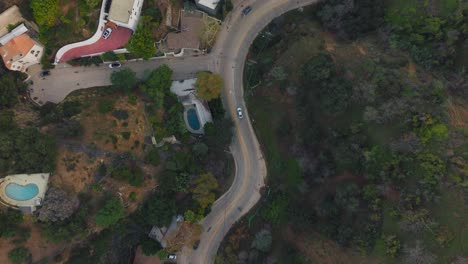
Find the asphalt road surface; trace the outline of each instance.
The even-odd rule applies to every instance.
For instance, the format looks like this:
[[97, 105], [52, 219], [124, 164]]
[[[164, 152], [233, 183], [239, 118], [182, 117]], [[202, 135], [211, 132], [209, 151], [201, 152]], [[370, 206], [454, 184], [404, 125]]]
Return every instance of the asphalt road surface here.
[[[275, 18], [290, 10], [318, 2], [318, 0], [244, 0], [238, 2], [237, 6], [225, 20], [215, 46], [210, 54], [196, 57], [182, 57], [144, 61], [139, 61], [124, 63], [122, 67], [128, 67], [137, 73], [138, 78], [142, 78], [145, 73], [163, 64], [167, 64], [174, 72], [174, 79], [179, 80], [194, 77], [196, 72], [206, 70], [221, 73], [224, 79], [223, 101], [234, 122], [235, 130], [233, 142], [230, 149], [235, 161], [236, 171], [233, 183], [229, 190], [213, 204], [211, 212], [201, 222], [203, 229], [199, 246], [197, 250], [185, 247], [182, 251], [178, 253], [177, 262], [184, 264], [209, 264], [214, 262], [214, 258], [221, 242], [231, 227], [257, 203], [260, 198], [260, 190], [263, 186], [267, 173], [266, 164], [260, 147], [250, 121], [243, 97], [243, 70], [245, 61], [250, 45], [261, 30]], [[85, 88], [110, 85], [110, 75], [116, 69], [109, 69], [107, 65], [84, 67], [75, 67], [60, 65], [55, 69], [51, 70], [51, 75], [44, 78], [39, 77], [40, 68], [32, 67], [28, 72], [33, 82], [31, 94], [31, 98], [38, 104], [43, 104], [48, 101], [56, 103], [60, 102], [72, 91]], [[245, 17], [241, 16], [242, 9], [250, 5], [253, 10]], [[237, 106], [243, 108], [244, 118], [239, 120], [236, 113]]]
[[[244, 1], [242, 6], [237, 6], [225, 23], [212, 53], [216, 60], [216, 71], [223, 75], [225, 87], [223, 93], [223, 100], [234, 121], [235, 127], [235, 137], [231, 149], [236, 165], [236, 174], [233, 184], [225, 194], [214, 203], [211, 213], [204, 218], [201, 222], [204, 231], [201, 236], [199, 247], [196, 251], [185, 247], [178, 258], [178, 263], [187, 264], [207, 264], [212, 263], [222, 240], [233, 224], [251, 209], [260, 199], [260, 190], [264, 185], [267, 172], [266, 163], [248, 115], [243, 95], [243, 70], [246, 57], [250, 46], [259, 32], [275, 18], [290, 10], [316, 2], [316, 0], [259, 0], [255, 1]], [[248, 5], [252, 6], [252, 11], [245, 17], [241, 17], [241, 10]], [[236, 107], [244, 108], [244, 119], [237, 118]]]

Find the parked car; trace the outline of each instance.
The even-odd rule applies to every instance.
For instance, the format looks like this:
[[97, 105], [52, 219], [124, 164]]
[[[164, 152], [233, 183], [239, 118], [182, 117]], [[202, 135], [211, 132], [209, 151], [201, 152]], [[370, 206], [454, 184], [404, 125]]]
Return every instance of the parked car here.
[[41, 77], [49, 76], [50, 75], [50, 71], [48, 70], [44, 71], [43, 70], [40, 74]]
[[251, 11], [252, 10], [251, 6], [247, 6], [247, 7], [243, 9], [242, 14], [243, 17], [247, 16]]
[[121, 67], [121, 63], [119, 62], [116, 62], [109, 64], [109, 68], [113, 69], [111, 68], [117, 68]]
[[242, 108], [238, 107], [237, 110], [237, 114], [240, 119], [244, 118], [243, 117], [243, 113]]
[[194, 250], [198, 249], [200, 242], [200, 240], [198, 240], [194, 243], [193, 247], [193, 251]]
[[168, 254], [167, 258], [170, 260], [176, 260], [177, 258], [176, 254], [172, 253]]
[[102, 38], [104, 39], [108, 39], [112, 32], [112, 29], [111, 28], [107, 28], [103, 33]]

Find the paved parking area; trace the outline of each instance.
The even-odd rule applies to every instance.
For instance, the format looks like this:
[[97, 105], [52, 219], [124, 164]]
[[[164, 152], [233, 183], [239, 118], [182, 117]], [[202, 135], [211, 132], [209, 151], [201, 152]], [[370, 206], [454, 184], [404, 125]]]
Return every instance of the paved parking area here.
[[99, 38], [97, 42], [88, 45], [75, 48], [69, 50], [61, 57], [59, 62], [65, 62], [73, 59], [92, 54], [114, 50], [125, 46], [128, 42], [132, 34], [132, 30], [127, 28], [121, 27], [117, 27], [119, 28], [115, 28], [108, 39]]

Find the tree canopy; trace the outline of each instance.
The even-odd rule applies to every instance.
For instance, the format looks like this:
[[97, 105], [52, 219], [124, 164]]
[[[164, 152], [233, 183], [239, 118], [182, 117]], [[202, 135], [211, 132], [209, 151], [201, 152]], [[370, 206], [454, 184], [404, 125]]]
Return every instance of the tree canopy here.
[[197, 80], [195, 84], [198, 96], [203, 99], [209, 101], [215, 99], [219, 97], [224, 84], [221, 75], [216, 73], [202, 72], [197, 73]]
[[126, 47], [128, 51], [129, 51], [138, 57], [140, 57], [146, 60], [152, 57], [156, 54], [156, 49], [154, 43], [151, 27], [144, 26], [140, 24], [135, 32], [130, 39], [130, 40]]
[[28, 127], [30, 128], [20, 129], [18, 128], [0, 133], [0, 173], [24, 173], [47, 172], [53, 171], [55, 167], [56, 155], [56, 144], [54, 139], [47, 135], [41, 134], [36, 128]]
[[96, 215], [95, 218], [96, 225], [103, 227], [108, 227], [116, 223], [122, 218], [124, 217], [124, 208], [122, 203], [120, 199], [116, 197], [110, 199], [105, 203], [104, 207], [99, 210]]
[[172, 77], [172, 71], [167, 65], [163, 65], [151, 72], [148, 78], [140, 87], [140, 89], [149, 95], [154, 101], [157, 107], [162, 107], [164, 103], [164, 99], [169, 90], [172, 83], [171, 79]]
[[136, 73], [132, 71], [132, 70], [128, 68], [124, 68], [124, 69], [112, 73], [111, 76], [111, 82], [114, 87], [118, 90], [124, 92], [129, 92], [136, 86], [138, 79], [137, 81]]
[[1, 77], [0, 78], [0, 110], [5, 108], [9, 108], [13, 106], [17, 103], [18, 99], [17, 98], [18, 94], [17, 91], [17, 87], [14, 78], [9, 75], [5, 75]]
[[199, 203], [201, 208], [205, 209], [215, 201], [215, 195], [214, 191], [218, 188], [218, 184], [217, 180], [212, 173], [202, 173], [194, 182], [194, 187], [192, 191], [193, 193], [193, 198]]
[[40, 27], [44, 27], [48, 28], [54, 26], [55, 22], [55, 20], [58, 16], [58, 5], [59, 1], [57, 0], [32, 0], [30, 4], [31, 7], [33, 11], [33, 15], [36, 22]]

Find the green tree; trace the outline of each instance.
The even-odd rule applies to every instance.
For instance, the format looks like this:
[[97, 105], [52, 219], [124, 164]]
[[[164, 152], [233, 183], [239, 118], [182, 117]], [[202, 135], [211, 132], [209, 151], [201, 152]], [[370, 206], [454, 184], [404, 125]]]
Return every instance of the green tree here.
[[155, 225], [160, 227], [169, 225], [176, 211], [175, 199], [173, 195], [169, 193], [163, 193], [159, 191], [149, 199], [145, 207], [145, 219], [148, 224]]
[[140, 243], [142, 251], [144, 255], [149, 256], [155, 255], [158, 251], [162, 249], [162, 247], [158, 242], [153, 240], [146, 237], [140, 242]]
[[158, 166], [160, 163], [160, 158], [158, 150], [154, 148], [151, 148], [148, 152], [145, 157], [145, 161], [149, 163], [154, 166]]
[[126, 47], [128, 51], [134, 54], [135, 56], [140, 57], [146, 60], [152, 57], [156, 54], [156, 48], [155, 48], [153, 36], [151, 31], [151, 27], [147, 27], [140, 24], [135, 32], [130, 39], [130, 40]]
[[2, 110], [4, 111], [0, 111], [0, 132], [8, 131], [9, 130], [13, 129], [16, 125], [14, 119], [14, 112], [12, 111], [6, 110]]
[[19, 264], [23, 263], [27, 261], [31, 258], [31, 254], [30, 253], [26, 248], [22, 247], [18, 247], [12, 250], [8, 253], [8, 257], [11, 262], [15, 264]]
[[196, 90], [199, 97], [205, 100], [209, 101], [215, 99], [219, 97], [224, 84], [221, 75], [216, 73], [202, 72], [197, 73], [197, 79], [195, 85]]
[[33, 15], [36, 22], [40, 27], [45, 27], [46, 29], [53, 26], [55, 24], [55, 20], [58, 16], [58, 5], [59, 1], [57, 0], [32, 0], [30, 4], [31, 8], [33, 11]]
[[184, 214], [184, 219], [187, 221], [192, 222], [196, 222], [197, 220], [196, 213], [191, 210], [187, 210]]
[[302, 66], [301, 73], [302, 79], [307, 83], [311, 82], [315, 83], [319, 83], [323, 81], [327, 80], [335, 74], [335, 67], [332, 57], [327, 53], [321, 53], [308, 61]]
[[149, 95], [154, 101], [157, 107], [162, 107], [164, 103], [164, 99], [169, 90], [172, 83], [171, 79], [172, 77], [172, 71], [167, 65], [163, 65], [156, 69], [157, 70], [152, 71], [148, 78], [140, 87], [140, 89]]
[[112, 51], [109, 51], [105, 52], [105, 53], [101, 55], [101, 59], [104, 61], [118, 61], [119, 59], [116, 54]]
[[18, 101], [17, 96], [18, 98], [17, 87], [14, 78], [8, 75], [3, 75], [5, 76], [0, 77], [0, 110], [14, 106], [17, 102]]
[[111, 76], [111, 82], [112, 84], [117, 90], [122, 91], [127, 93], [131, 91], [136, 85], [137, 84], [137, 80], [136, 73], [132, 71], [132, 70], [128, 68], [124, 68], [124, 69], [112, 73]]
[[117, 223], [120, 219], [124, 217], [124, 208], [122, 203], [119, 198], [115, 197], [110, 199], [109, 199], [104, 206], [104, 207], [99, 210], [96, 215], [95, 218], [96, 225], [103, 227], [108, 227]]
[[194, 144], [192, 148], [193, 154], [194, 154], [202, 159], [204, 157], [207, 155], [208, 151], [209, 150], [207, 145], [201, 142]]
[[212, 173], [202, 173], [194, 182], [194, 187], [192, 191], [193, 193], [193, 197], [200, 205], [202, 209], [205, 209], [215, 201], [215, 195], [214, 191], [218, 188], [218, 183], [216, 179]]

